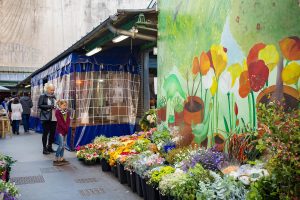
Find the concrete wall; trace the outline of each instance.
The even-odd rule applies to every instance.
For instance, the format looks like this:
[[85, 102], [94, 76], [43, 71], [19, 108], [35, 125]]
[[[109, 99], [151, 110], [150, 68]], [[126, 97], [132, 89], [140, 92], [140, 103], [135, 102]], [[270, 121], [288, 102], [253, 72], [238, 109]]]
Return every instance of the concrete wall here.
[[146, 8], [150, 1], [148, 0], [59, 0], [0, 0], [0, 66], [11, 66], [40, 67], [77, 41], [88, 32], [104, 20], [110, 15], [116, 13], [117, 9], [138, 8]]

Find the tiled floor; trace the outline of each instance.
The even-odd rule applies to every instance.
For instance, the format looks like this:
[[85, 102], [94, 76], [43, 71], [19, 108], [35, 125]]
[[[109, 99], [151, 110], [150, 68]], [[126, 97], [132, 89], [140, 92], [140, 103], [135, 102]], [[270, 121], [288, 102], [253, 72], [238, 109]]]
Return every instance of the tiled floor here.
[[74, 152], [65, 151], [65, 158], [70, 161], [70, 165], [59, 167], [52, 167], [52, 161], [55, 155], [43, 155], [41, 151], [41, 135], [32, 132], [27, 135], [22, 134], [17, 136], [15, 134], [12, 138], [0, 139], [0, 152], [11, 156], [18, 161], [13, 167], [11, 177], [16, 183], [21, 195], [20, 200], [27, 200], [79, 200], [83, 199], [94, 200], [94, 199], [101, 200], [129, 200], [142, 199], [136, 194], [131, 192], [131, 190], [125, 185], [121, 185], [115, 177], [110, 173], [104, 173], [99, 166], [87, 166], [78, 161], [77, 160]]

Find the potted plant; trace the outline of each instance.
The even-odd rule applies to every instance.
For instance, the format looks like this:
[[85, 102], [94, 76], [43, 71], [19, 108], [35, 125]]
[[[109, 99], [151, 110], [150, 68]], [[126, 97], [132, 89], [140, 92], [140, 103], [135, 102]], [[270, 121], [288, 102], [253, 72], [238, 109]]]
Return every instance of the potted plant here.
[[181, 99], [182, 98], [177, 97], [175, 99], [174, 97], [174, 102], [175, 108], [174, 106], [175, 115], [174, 113], [175, 121], [175, 126], [180, 126], [184, 121], [184, 116], [183, 112], [184, 108], [183, 102], [184, 103]]
[[157, 111], [157, 116], [158, 122], [165, 121], [166, 121], [166, 109], [167, 101], [166, 97], [162, 97], [158, 100]]
[[118, 162], [117, 165], [117, 169], [119, 181], [122, 185], [123, 184], [127, 183], [127, 178], [126, 173], [124, 169], [124, 166]]

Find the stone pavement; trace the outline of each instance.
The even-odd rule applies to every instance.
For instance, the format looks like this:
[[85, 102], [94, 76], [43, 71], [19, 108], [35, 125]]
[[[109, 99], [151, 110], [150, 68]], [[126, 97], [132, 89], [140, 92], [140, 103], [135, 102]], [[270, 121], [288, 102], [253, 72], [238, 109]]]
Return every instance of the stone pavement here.
[[[69, 166], [53, 167], [52, 162], [55, 155], [43, 155], [41, 151], [41, 135], [36, 133], [31, 132], [30, 134], [24, 135], [21, 130], [21, 135], [13, 135], [13, 138], [0, 139], [0, 152], [13, 157], [17, 162], [12, 169], [11, 178], [17, 185], [21, 194], [20, 200], [79, 200], [83, 199], [88, 200], [129, 200], [142, 199], [136, 194], [131, 192], [130, 188], [125, 185], [121, 185], [115, 177], [110, 173], [102, 172], [100, 165], [94, 166], [87, 166], [78, 161], [77, 160], [74, 152], [65, 151], [65, 158], [71, 162]], [[57, 148], [55, 144], [54, 149]]]

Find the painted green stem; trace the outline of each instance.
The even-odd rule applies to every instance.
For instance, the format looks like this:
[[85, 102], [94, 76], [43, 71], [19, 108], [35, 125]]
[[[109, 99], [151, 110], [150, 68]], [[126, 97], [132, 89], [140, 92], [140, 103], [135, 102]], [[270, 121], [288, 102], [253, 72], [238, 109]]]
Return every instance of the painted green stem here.
[[[205, 92], [205, 98], [204, 102], [206, 102], [207, 94], [207, 90], [209, 89], [206, 89]], [[202, 85], [202, 84], [201, 83], [201, 85]]]
[[230, 93], [229, 92], [227, 93], [228, 103], [229, 117], [230, 126], [230, 130], [232, 127], [232, 123], [231, 114], [231, 110], [230, 97]]
[[252, 110], [252, 105], [250, 97], [250, 94], [248, 94], [248, 101], [249, 115], [249, 119], [250, 127], [253, 127], [252, 120], [252, 113], [251, 108]]
[[253, 119], [253, 127], [256, 131], [257, 124], [256, 123], [256, 107], [255, 102], [254, 93], [252, 90], [251, 93], [252, 105], [253, 117], [252, 115]]

